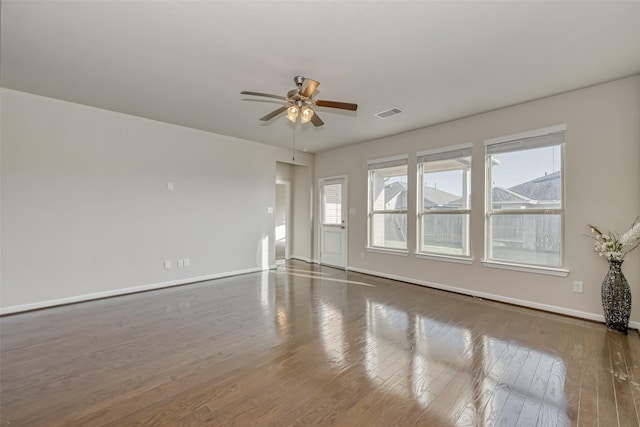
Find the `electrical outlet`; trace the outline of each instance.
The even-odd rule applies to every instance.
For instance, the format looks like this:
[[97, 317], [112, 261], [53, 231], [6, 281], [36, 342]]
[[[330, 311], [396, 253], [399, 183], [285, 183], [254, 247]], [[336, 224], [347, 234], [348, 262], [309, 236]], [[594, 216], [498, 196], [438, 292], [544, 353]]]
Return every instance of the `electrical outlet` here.
[[583, 293], [583, 282], [579, 281], [574, 281], [573, 284], [573, 292], [579, 293]]
[[184, 266], [184, 261], [182, 259], [178, 259], [180, 260], [177, 260], [177, 267], [179, 268], [183, 268]]
[[164, 263], [164, 268], [166, 269], [170, 269], [171, 267], [171, 261], [169, 260], [165, 260]]

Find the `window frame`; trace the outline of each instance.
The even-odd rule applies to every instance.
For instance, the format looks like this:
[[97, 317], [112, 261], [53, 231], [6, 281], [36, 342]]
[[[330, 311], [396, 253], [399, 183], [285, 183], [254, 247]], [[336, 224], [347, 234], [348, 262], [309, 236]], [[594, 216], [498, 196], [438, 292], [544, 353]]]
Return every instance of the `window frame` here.
[[[569, 272], [565, 267], [565, 237], [566, 233], [565, 220], [566, 203], [565, 198], [566, 191], [565, 180], [565, 166], [566, 124], [506, 136], [484, 140], [485, 152], [485, 211], [484, 258], [482, 262], [485, 266], [531, 272], [535, 272], [566, 277]], [[491, 156], [498, 153], [490, 153], [492, 146], [504, 145], [501, 152], [508, 153], [547, 147], [560, 147], [560, 208], [522, 209], [493, 209], [492, 168]], [[505, 215], [560, 215], [559, 258], [559, 266], [512, 261], [493, 257], [492, 249], [493, 245], [492, 218]], [[528, 139], [531, 143], [531, 147], [522, 148], [528, 144]], [[553, 142], [556, 137], [562, 140], [559, 142]], [[542, 141], [548, 139], [547, 143]]]
[[[383, 252], [398, 254], [408, 254], [408, 238], [404, 248], [400, 248], [375, 245], [373, 243], [374, 232], [373, 228], [374, 224], [373, 219], [375, 215], [383, 214], [396, 214], [405, 216], [405, 224], [407, 224], [408, 218], [408, 209], [374, 209], [374, 194], [373, 190], [374, 174], [376, 170], [387, 169], [394, 167], [403, 166], [406, 168], [406, 175], [408, 185], [408, 155], [398, 155], [379, 159], [369, 160], [367, 164], [368, 183], [367, 196], [368, 203], [367, 218], [367, 250], [374, 252]], [[405, 228], [405, 236], [407, 236], [407, 231]], [[409, 194], [407, 187], [407, 199]]]
[[[417, 152], [416, 154], [417, 160], [416, 229], [417, 233], [416, 242], [416, 256], [422, 258], [448, 260], [455, 262], [469, 263], [473, 262], [471, 239], [471, 220], [472, 216], [471, 201], [473, 187], [471, 174], [473, 168], [472, 143], [466, 143]], [[459, 159], [464, 157], [470, 158], [466, 188], [463, 183], [463, 193], [462, 198], [467, 198], [469, 206], [465, 209], [424, 209], [424, 182], [425, 166], [430, 162]], [[467, 248], [467, 254], [448, 254], [423, 250], [424, 236], [424, 215], [448, 215], [465, 215], [467, 224], [466, 235], [462, 236], [463, 240], [462, 245]]]

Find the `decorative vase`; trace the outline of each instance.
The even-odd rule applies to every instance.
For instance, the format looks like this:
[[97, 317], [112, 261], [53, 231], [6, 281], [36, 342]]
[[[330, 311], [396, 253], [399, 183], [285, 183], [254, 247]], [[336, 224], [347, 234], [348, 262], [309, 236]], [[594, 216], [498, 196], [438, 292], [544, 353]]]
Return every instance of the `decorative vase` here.
[[612, 331], [625, 334], [627, 333], [629, 320], [631, 311], [631, 293], [629, 285], [621, 270], [622, 261], [614, 260], [608, 260], [609, 264], [609, 269], [602, 283], [601, 292], [602, 305], [607, 328]]

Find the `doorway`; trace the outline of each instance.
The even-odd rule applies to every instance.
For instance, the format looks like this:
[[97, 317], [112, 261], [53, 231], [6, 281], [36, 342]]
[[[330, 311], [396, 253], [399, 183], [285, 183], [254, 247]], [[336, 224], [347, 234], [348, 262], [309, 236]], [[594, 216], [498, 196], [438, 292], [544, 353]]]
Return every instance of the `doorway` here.
[[284, 264], [290, 257], [290, 206], [291, 202], [290, 187], [290, 181], [276, 180], [276, 187], [275, 220], [275, 254], [276, 264]]

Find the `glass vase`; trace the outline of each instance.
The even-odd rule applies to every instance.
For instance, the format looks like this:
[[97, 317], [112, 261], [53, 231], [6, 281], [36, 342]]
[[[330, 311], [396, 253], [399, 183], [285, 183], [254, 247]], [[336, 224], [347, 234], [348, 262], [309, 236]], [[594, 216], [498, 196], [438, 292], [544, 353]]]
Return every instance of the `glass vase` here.
[[631, 311], [631, 293], [629, 285], [624, 275], [621, 270], [622, 261], [614, 260], [608, 260], [609, 264], [609, 269], [602, 283], [601, 292], [602, 305], [607, 328], [612, 331], [625, 334], [627, 333], [629, 320]]

